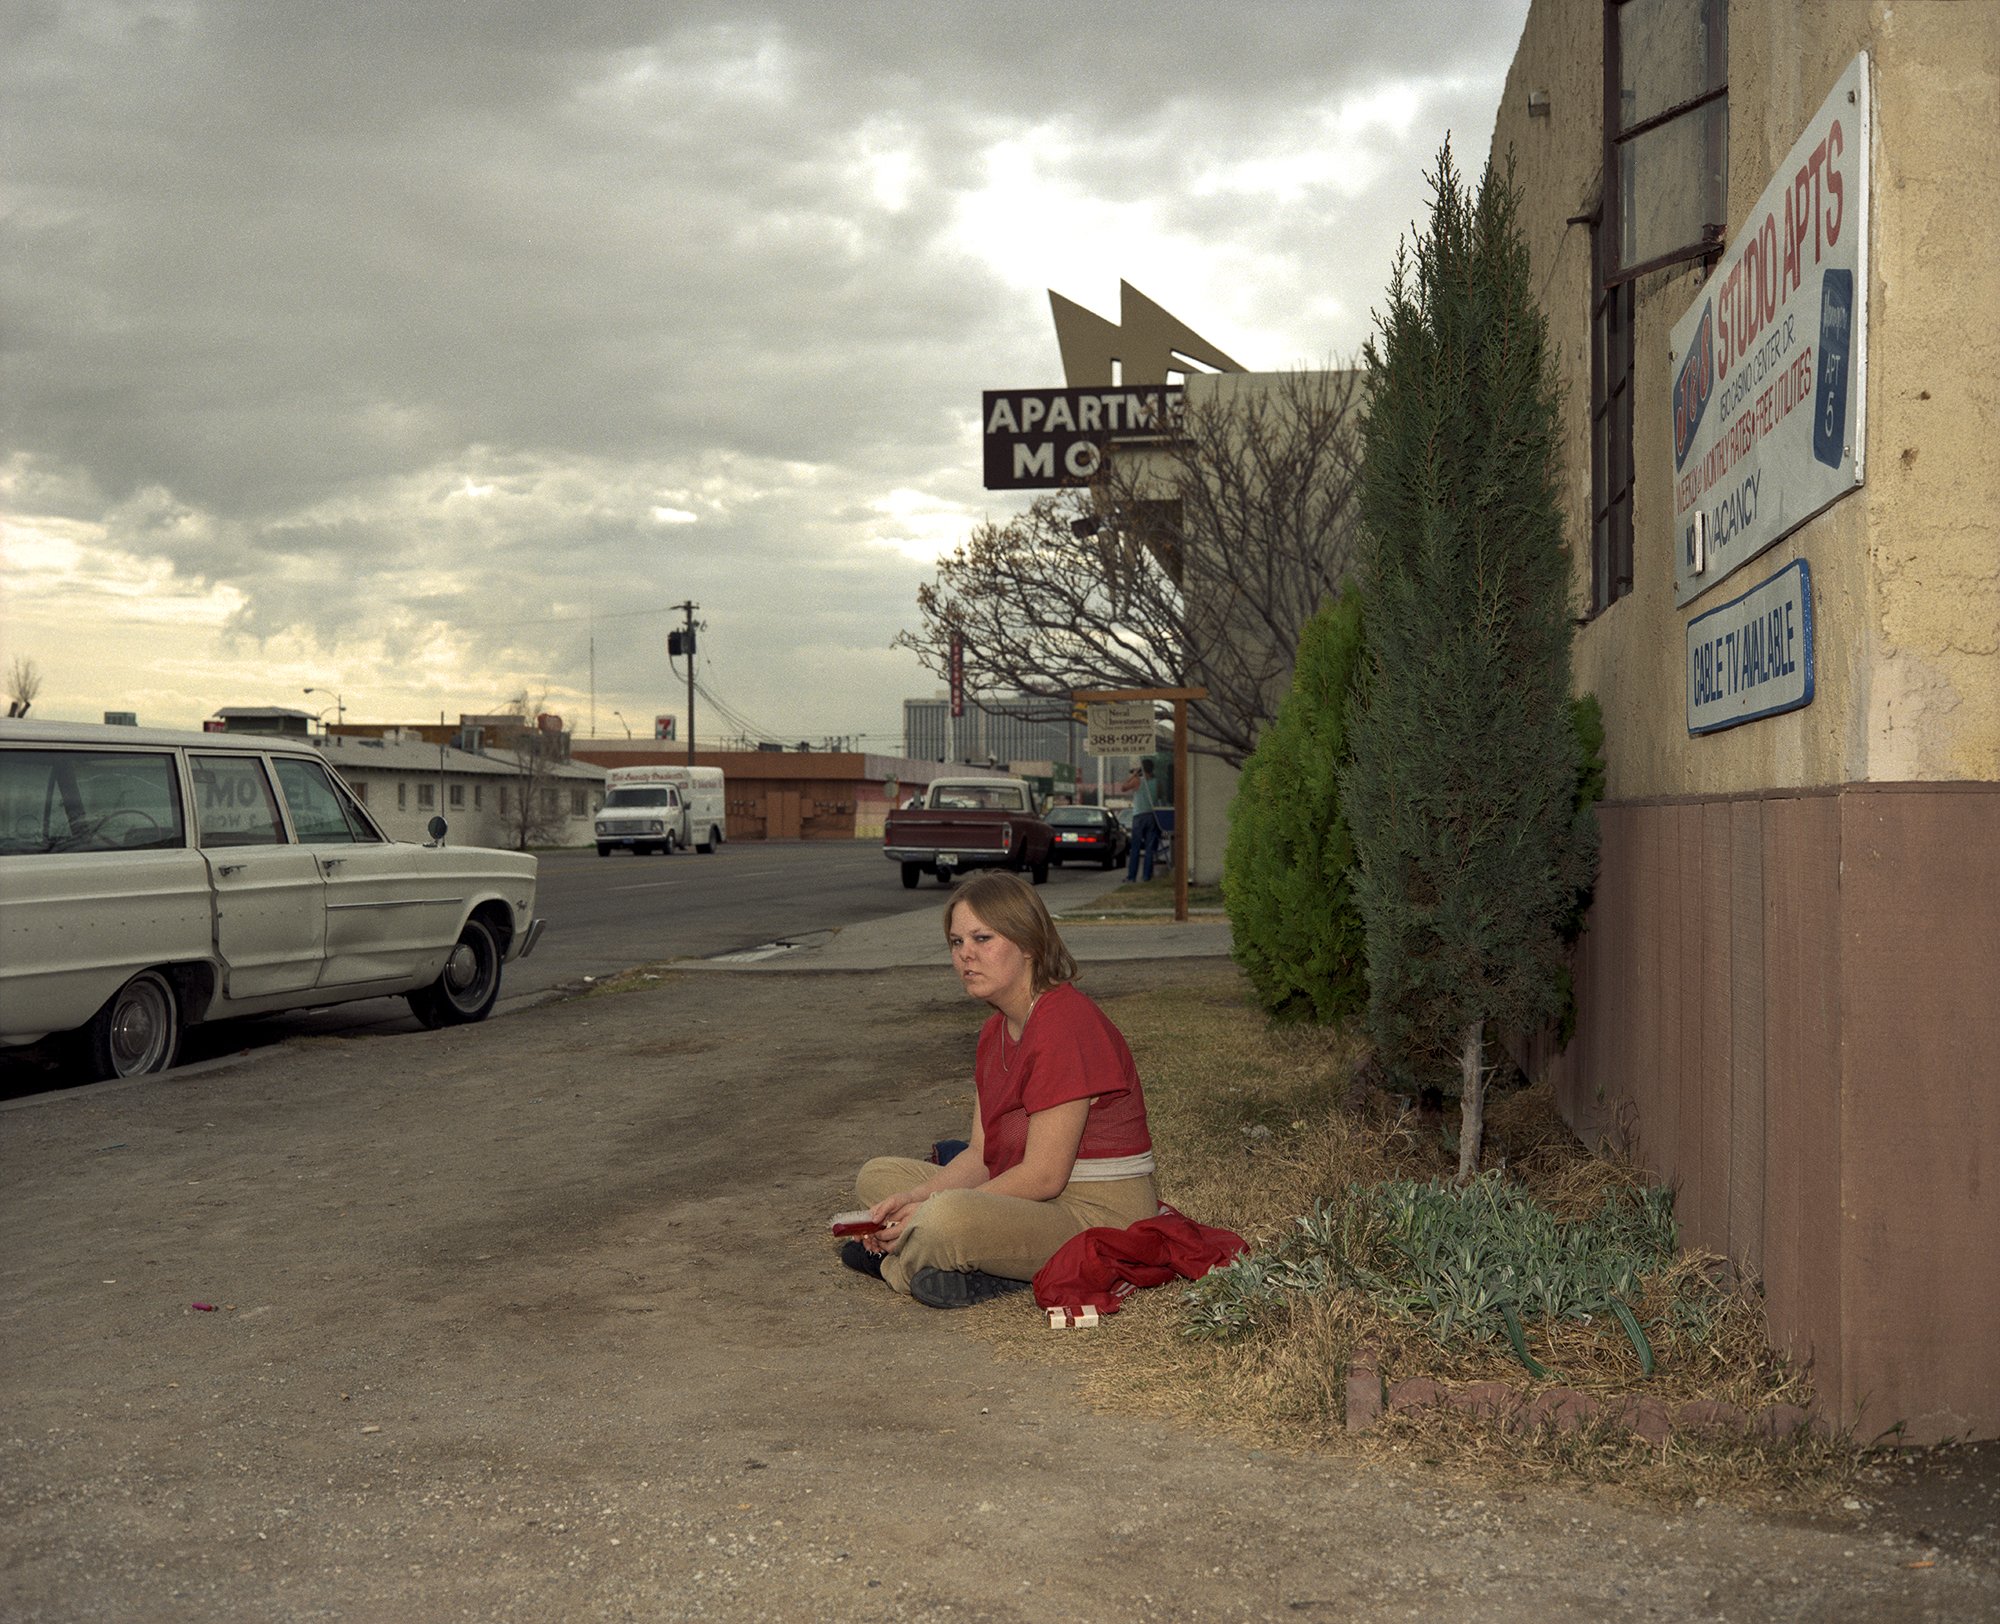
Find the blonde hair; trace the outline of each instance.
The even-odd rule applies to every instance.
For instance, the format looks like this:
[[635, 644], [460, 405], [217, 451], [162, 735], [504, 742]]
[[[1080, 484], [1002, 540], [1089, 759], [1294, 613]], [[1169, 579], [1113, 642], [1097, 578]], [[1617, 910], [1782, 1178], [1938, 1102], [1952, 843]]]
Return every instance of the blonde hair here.
[[961, 905], [970, 908], [977, 918], [1021, 950], [1030, 962], [1033, 992], [1038, 995], [1054, 985], [1075, 981], [1079, 973], [1078, 965], [1062, 941], [1053, 920], [1036, 889], [1018, 875], [1001, 869], [976, 874], [958, 886], [944, 909], [943, 924], [947, 941], [952, 933], [954, 913]]

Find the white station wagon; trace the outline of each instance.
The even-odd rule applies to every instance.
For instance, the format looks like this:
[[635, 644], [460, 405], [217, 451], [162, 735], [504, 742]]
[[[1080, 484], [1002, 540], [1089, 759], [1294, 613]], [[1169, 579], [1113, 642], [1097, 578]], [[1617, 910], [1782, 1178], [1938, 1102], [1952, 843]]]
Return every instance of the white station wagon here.
[[498, 996], [503, 963], [530, 953], [544, 924], [533, 917], [538, 863], [530, 854], [443, 846], [444, 820], [431, 821], [432, 845], [391, 842], [312, 745], [278, 738], [0, 720], [0, 1046], [76, 1031], [93, 1075], [118, 1078], [170, 1068], [185, 1027], [202, 1021], [400, 994], [428, 1027], [483, 1020]]

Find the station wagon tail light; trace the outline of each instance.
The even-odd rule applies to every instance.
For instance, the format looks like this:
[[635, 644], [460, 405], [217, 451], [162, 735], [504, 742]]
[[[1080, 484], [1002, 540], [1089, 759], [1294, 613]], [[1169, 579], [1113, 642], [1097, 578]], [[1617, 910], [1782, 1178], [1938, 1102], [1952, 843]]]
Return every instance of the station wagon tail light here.
[[1003, 851], [1011, 849], [1013, 834], [1012, 825], [1003, 828]]

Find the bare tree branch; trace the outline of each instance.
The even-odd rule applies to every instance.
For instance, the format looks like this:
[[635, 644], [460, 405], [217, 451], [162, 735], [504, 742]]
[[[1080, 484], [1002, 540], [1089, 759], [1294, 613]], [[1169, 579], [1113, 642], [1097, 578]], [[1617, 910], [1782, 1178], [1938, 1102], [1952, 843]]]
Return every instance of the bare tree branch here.
[[25, 717], [43, 686], [43, 677], [36, 662], [27, 656], [17, 655], [10, 666], [7, 677], [8, 713], [9, 718]]
[[567, 822], [561, 799], [562, 784], [553, 770], [567, 755], [562, 736], [542, 731], [535, 720], [548, 704], [546, 692], [532, 701], [524, 690], [509, 701], [505, 713], [520, 718], [520, 725], [504, 740], [491, 741], [510, 755], [515, 771], [503, 790], [502, 819], [516, 850], [553, 844], [566, 830]]

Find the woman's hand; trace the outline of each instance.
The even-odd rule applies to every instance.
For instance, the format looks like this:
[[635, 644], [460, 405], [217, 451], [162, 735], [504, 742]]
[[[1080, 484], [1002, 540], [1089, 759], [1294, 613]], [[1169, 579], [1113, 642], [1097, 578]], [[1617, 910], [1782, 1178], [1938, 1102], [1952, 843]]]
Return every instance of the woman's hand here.
[[914, 1190], [886, 1198], [869, 1209], [870, 1218], [883, 1225], [881, 1230], [862, 1238], [864, 1248], [879, 1255], [891, 1255], [900, 1247], [909, 1219], [928, 1197], [929, 1192]]

